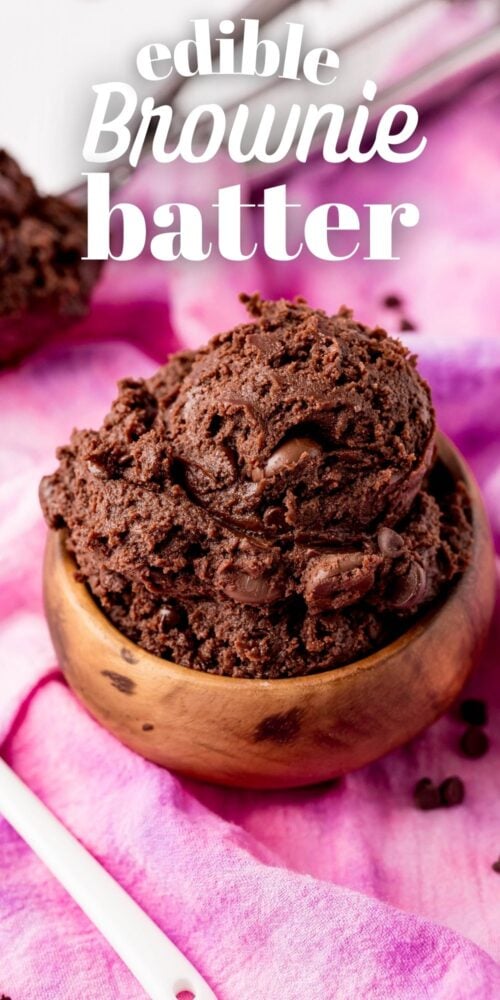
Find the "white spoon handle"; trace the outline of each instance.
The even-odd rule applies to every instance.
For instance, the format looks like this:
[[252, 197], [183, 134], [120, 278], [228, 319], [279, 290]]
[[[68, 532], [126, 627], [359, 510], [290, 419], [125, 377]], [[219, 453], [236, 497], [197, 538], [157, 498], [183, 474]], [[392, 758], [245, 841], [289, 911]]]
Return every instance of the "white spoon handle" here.
[[197, 1000], [216, 1000], [215, 995], [200, 975], [178, 949], [125, 891], [52, 814], [36, 796], [0, 758], [0, 812], [43, 862], [110, 944], [139, 982], [151, 1000], [172, 1000], [183, 990], [191, 992]]

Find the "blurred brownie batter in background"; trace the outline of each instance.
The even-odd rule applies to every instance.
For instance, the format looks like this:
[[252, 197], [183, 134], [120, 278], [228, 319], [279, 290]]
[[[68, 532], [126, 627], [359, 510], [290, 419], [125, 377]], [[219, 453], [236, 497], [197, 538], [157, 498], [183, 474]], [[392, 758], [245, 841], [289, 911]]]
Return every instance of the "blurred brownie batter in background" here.
[[86, 252], [86, 210], [60, 197], [40, 195], [29, 177], [24, 174], [14, 159], [0, 149], [0, 367], [17, 359], [34, 347], [56, 328], [67, 325], [87, 312], [90, 296], [101, 267], [100, 262], [82, 260]]

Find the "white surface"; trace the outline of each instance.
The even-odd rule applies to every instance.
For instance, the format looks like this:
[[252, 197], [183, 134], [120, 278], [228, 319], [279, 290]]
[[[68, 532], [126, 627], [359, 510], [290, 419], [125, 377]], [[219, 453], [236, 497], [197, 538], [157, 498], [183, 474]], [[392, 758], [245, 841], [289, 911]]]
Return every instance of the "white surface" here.
[[[0, 6], [0, 144], [15, 155], [45, 191], [64, 191], [80, 181], [83, 164], [81, 151], [93, 103], [92, 84], [118, 79], [131, 82], [142, 95], [152, 87], [140, 78], [134, 65], [138, 49], [147, 42], [162, 41], [170, 45], [191, 35], [190, 18], [209, 17], [215, 28], [222, 17], [237, 17], [245, 5], [244, 0], [114, 0], [3, 0]], [[480, 23], [495, 7], [495, 0], [465, 0], [451, 5], [450, 0], [429, 0], [408, 24], [395, 26], [383, 34], [367, 39], [360, 52], [345, 57], [341, 63], [342, 72], [331, 93], [329, 88], [312, 88], [312, 92], [295, 91], [294, 97], [301, 101], [349, 103], [359, 98], [364, 79], [371, 78], [381, 84], [395, 55], [407, 50], [434, 18], [447, 17]], [[414, 5], [412, 0], [303, 0], [294, 4], [289, 16], [280, 18], [280, 35], [287, 19], [307, 23], [309, 43], [341, 48], [345, 38], [353, 31], [400, 8]], [[248, 89], [249, 80], [198, 79], [185, 97], [191, 101], [223, 99], [228, 94], [232, 100]], [[423, 50], [418, 56], [423, 60], [429, 55]]]
[[[21, 159], [22, 164], [45, 190], [62, 190], [73, 185], [81, 170], [81, 146], [93, 103], [92, 84], [105, 80], [131, 80], [135, 86], [140, 86], [140, 78], [135, 71], [135, 56], [141, 45], [154, 40], [169, 42], [189, 35], [189, 18], [199, 16], [207, 16], [207, 0], [183, 0], [182, 4], [167, 0], [19, 0], [3, 0], [0, 7], [0, 144]], [[227, 0], [210, 0], [210, 16], [222, 17], [228, 6]], [[150, 85], [142, 81], [145, 94]]]
[[193, 992], [196, 1000], [216, 1000], [215, 995], [190, 963], [126, 892], [62, 825], [0, 758], [0, 812], [46, 865], [103, 935], [132, 972], [152, 1000], [175, 1000], [178, 993], [184, 990]]

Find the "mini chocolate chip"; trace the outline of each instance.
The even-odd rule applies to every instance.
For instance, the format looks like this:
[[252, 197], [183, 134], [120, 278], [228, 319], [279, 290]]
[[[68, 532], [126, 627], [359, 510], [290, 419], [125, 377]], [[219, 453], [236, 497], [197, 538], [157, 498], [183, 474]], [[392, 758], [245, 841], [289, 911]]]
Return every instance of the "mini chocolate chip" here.
[[500, 856], [491, 866], [493, 870], [497, 873], [500, 873]]
[[272, 476], [281, 471], [296, 464], [304, 454], [308, 457], [320, 457], [323, 450], [320, 444], [315, 440], [309, 437], [299, 437], [295, 438], [291, 438], [285, 442], [271, 454], [264, 467], [264, 476]]
[[440, 798], [439, 789], [435, 786], [430, 778], [424, 777], [418, 781], [414, 789], [413, 795], [415, 804], [420, 810], [427, 811], [439, 807], [440, 803]]
[[154, 725], [150, 723], [145, 723], [142, 725], [142, 729], [144, 732], [148, 732], [154, 730]]
[[180, 622], [180, 614], [174, 607], [166, 606], [160, 609], [159, 615], [162, 631], [167, 632], [172, 628], [177, 626]]
[[414, 332], [417, 330], [417, 326], [410, 320], [406, 318], [402, 318], [400, 322], [399, 328], [401, 332]]
[[460, 741], [460, 749], [465, 756], [471, 759], [479, 759], [487, 753], [490, 745], [489, 738], [482, 728], [478, 726], [469, 726], [465, 731]]
[[412, 562], [409, 567], [407, 573], [403, 576], [396, 578], [389, 599], [393, 607], [399, 610], [410, 610], [418, 606], [424, 596], [426, 588], [426, 575], [422, 566], [416, 562]]
[[382, 555], [392, 557], [399, 555], [404, 548], [404, 540], [400, 534], [388, 527], [384, 526], [378, 529], [377, 539], [379, 549]]
[[444, 780], [439, 787], [439, 792], [441, 803], [446, 806], [454, 806], [462, 803], [465, 796], [465, 789], [463, 781], [458, 776], [453, 776]]
[[488, 722], [488, 713], [486, 703], [480, 699], [471, 698], [463, 701], [460, 707], [460, 716], [464, 723], [474, 726], [485, 726]]
[[281, 588], [272, 577], [261, 576], [253, 577], [244, 572], [234, 573], [233, 579], [223, 587], [224, 593], [233, 600], [238, 603], [253, 605], [261, 605], [276, 602], [282, 595]]
[[275, 528], [283, 528], [286, 526], [285, 513], [281, 507], [270, 507], [264, 512], [263, 519], [264, 527]]
[[391, 309], [400, 309], [403, 304], [403, 300], [399, 295], [393, 294], [387, 294], [383, 300], [383, 304], [386, 308]]

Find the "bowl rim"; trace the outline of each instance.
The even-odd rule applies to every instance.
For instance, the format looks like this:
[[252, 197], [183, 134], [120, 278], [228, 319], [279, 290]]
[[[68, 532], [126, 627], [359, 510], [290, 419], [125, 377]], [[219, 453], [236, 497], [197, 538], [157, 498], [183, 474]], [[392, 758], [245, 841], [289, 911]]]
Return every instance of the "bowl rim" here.
[[472, 571], [479, 540], [478, 535], [481, 521], [488, 524], [479, 488], [473, 474], [464, 457], [446, 435], [438, 430], [436, 438], [438, 456], [457, 482], [464, 481], [471, 503], [472, 537], [472, 554], [470, 562], [462, 575], [447, 594], [393, 641], [366, 656], [341, 666], [317, 673], [270, 679], [260, 678], [235, 677], [210, 673], [164, 659], [146, 650], [126, 637], [110, 620], [98, 605], [86, 584], [75, 577], [76, 562], [65, 546], [65, 529], [50, 531], [47, 542], [47, 551], [52, 545], [54, 557], [62, 564], [66, 584], [72, 599], [84, 614], [91, 628], [100, 631], [106, 642], [129, 652], [129, 657], [123, 657], [128, 667], [134, 669], [146, 667], [164, 672], [171, 680], [218, 689], [224, 688], [238, 692], [278, 689], [285, 692], [292, 684], [295, 691], [300, 686], [311, 689], [329, 683], [341, 682], [358, 673], [375, 669], [381, 661], [398, 655], [434, 621], [442, 615], [447, 607], [467, 585], [468, 578]]

